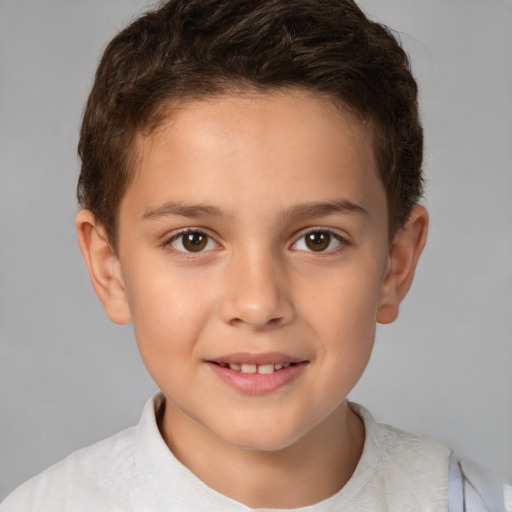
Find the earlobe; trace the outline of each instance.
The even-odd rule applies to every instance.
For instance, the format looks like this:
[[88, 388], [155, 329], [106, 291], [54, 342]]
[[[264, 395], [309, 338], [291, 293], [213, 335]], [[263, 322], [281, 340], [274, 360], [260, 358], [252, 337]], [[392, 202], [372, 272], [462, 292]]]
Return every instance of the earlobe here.
[[396, 233], [389, 255], [387, 272], [383, 283], [377, 317], [378, 322], [384, 324], [393, 322], [398, 316], [400, 303], [406, 295], [412, 283], [417, 264], [426, 242], [429, 218], [427, 210], [421, 206], [417, 205], [412, 210], [408, 220], [403, 228]]
[[93, 287], [101, 302], [109, 319], [118, 324], [125, 324], [131, 322], [131, 317], [119, 260], [114, 250], [109, 243], [103, 227], [89, 210], [80, 210], [76, 216], [75, 221], [80, 248], [88, 269], [89, 274]]

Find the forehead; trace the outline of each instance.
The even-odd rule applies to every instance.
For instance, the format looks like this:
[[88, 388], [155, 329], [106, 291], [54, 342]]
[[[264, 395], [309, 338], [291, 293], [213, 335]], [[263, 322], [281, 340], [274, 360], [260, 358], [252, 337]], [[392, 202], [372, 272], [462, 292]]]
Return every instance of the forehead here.
[[171, 195], [173, 200], [181, 200], [190, 196], [200, 202], [216, 203], [216, 197], [227, 209], [234, 194], [245, 199], [235, 206], [249, 207], [260, 202], [270, 194], [282, 203], [337, 199], [347, 195], [356, 203], [370, 202], [375, 194], [382, 196], [384, 192], [379, 181], [370, 124], [359, 121], [337, 107], [329, 99], [310, 92], [292, 89], [272, 92], [223, 95], [197, 101], [191, 101], [169, 111], [169, 115], [151, 134], [139, 137], [137, 145], [138, 156], [133, 179], [126, 195], [138, 196], [140, 204], [164, 202]]

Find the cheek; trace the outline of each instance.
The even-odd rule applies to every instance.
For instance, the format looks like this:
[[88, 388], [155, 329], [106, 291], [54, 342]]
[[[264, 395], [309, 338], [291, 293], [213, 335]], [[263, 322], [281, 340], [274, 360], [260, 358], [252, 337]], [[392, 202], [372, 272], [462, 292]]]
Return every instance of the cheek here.
[[311, 289], [304, 307], [309, 309], [309, 314], [302, 315], [309, 320], [310, 326], [322, 341], [321, 355], [331, 374], [346, 379], [347, 383], [358, 379], [365, 367], [370, 357], [374, 342], [376, 327], [376, 318], [380, 296], [381, 278], [374, 265], [367, 266], [362, 265], [358, 268], [352, 268], [346, 272], [342, 270], [338, 273], [332, 273], [328, 279], [317, 279]]
[[148, 372], [159, 387], [168, 397], [171, 389], [174, 393], [178, 393], [185, 383], [189, 382], [192, 369], [197, 362], [194, 352], [208, 314], [199, 294], [194, 290], [180, 288], [174, 285], [166, 285], [160, 282], [158, 285], [148, 286], [132, 300], [136, 313], [133, 317], [134, 330], [137, 344], [141, 357]]
[[133, 281], [128, 280], [127, 287], [127, 292], [136, 338], [142, 356], [147, 358], [172, 357], [192, 350], [206, 322], [211, 314], [213, 298], [209, 294], [209, 287], [203, 285], [202, 280], [192, 279], [185, 272], [173, 271], [164, 265], [164, 269], [154, 265], [151, 271], [146, 271], [143, 275], [136, 273], [137, 279]]
[[321, 322], [330, 326], [330, 330], [336, 336], [352, 334], [356, 337], [358, 332], [363, 332], [367, 330], [371, 332], [375, 330], [376, 318], [380, 297], [382, 279], [379, 272], [375, 270], [375, 265], [360, 265], [359, 268], [349, 267], [340, 269], [323, 276], [318, 275], [307, 284], [308, 293], [304, 295], [303, 305], [311, 311], [310, 316], [318, 316]]

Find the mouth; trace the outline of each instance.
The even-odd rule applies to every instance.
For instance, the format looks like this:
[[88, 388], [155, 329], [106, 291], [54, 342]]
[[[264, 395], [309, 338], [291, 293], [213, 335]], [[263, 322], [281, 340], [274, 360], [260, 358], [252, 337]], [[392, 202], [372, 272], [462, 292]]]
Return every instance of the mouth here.
[[247, 353], [238, 353], [205, 361], [214, 373], [228, 385], [240, 392], [253, 395], [263, 394], [275, 391], [293, 382], [303, 374], [310, 361], [280, 353], [253, 354]]
[[305, 363], [306, 362], [296, 362], [292, 361], [283, 363], [265, 363], [261, 364], [249, 363], [243, 363], [241, 362], [235, 363], [208, 361], [222, 368], [228, 368], [234, 371], [246, 374], [253, 374], [268, 375], [280, 371]]

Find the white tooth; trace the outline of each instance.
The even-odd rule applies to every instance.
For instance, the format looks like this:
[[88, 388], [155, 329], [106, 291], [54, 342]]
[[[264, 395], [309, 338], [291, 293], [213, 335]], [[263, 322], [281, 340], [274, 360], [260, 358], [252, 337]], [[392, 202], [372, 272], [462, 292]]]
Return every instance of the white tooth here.
[[257, 372], [260, 374], [270, 374], [274, 372], [274, 365], [272, 364], [265, 364], [261, 365], [258, 365]]
[[257, 365], [255, 364], [251, 364], [243, 363], [245, 364], [241, 364], [241, 369], [242, 373], [252, 374], [257, 372]]
[[236, 363], [230, 363], [229, 366], [231, 370], [240, 371], [241, 367], [241, 365]]
[[281, 369], [283, 368], [283, 364], [278, 363], [274, 365], [276, 371]]

